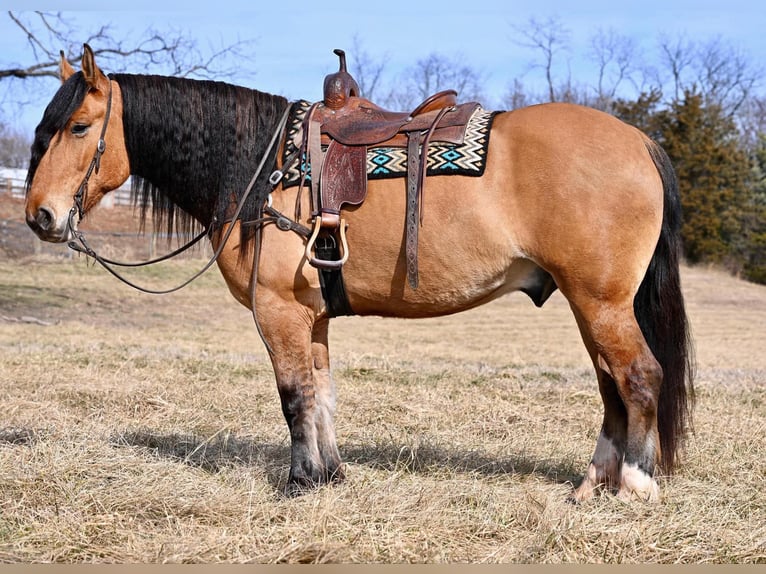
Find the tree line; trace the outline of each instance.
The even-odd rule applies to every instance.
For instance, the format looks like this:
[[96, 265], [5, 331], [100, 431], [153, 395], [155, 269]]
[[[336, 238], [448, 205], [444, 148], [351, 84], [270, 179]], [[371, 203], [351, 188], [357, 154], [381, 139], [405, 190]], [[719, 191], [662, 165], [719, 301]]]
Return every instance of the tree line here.
[[[524, 78], [512, 78], [507, 92], [501, 96], [499, 107], [510, 110], [544, 102], [570, 102], [600, 109], [636, 126], [664, 146], [676, 168], [684, 212], [683, 235], [685, 259], [691, 264], [717, 264], [748, 280], [766, 285], [766, 97], [762, 91], [764, 71], [734, 44], [721, 37], [700, 40], [662, 35], [657, 38], [654, 57], [649, 58], [634, 39], [611, 30], [597, 30], [591, 35], [587, 58], [595, 77], [591, 84], [574, 80], [566, 64], [572, 58], [571, 33], [557, 17], [544, 20], [533, 19], [515, 28], [511, 38], [518, 47], [525, 48], [534, 89], [526, 86]], [[458, 87], [463, 100], [487, 101], [482, 91], [482, 75], [459, 60], [433, 54], [418, 61], [387, 87], [382, 78], [383, 65], [357, 46], [354, 52], [356, 73], [361, 75], [360, 89], [366, 89], [385, 103], [411, 105], [430, 91]]]
[[[527, 60], [529, 73], [519, 78], [509, 78], [507, 92], [490, 98], [484, 91], [485, 75], [459, 57], [451, 57], [435, 52], [415, 61], [412, 66], [393, 76], [386, 67], [386, 56], [371, 57], [357, 37], [349, 51], [349, 68], [364, 95], [387, 107], [407, 110], [432, 93], [444, 89], [457, 89], [461, 100], [483, 101], [486, 107], [511, 110], [528, 105], [553, 101], [578, 103], [600, 109], [638, 127], [660, 143], [672, 159], [677, 172], [684, 211], [683, 234], [685, 257], [690, 264], [718, 264], [751, 281], [766, 284], [766, 100], [761, 82], [765, 72], [747, 54], [725, 38], [699, 39], [665, 35], [657, 37], [652, 58], [635, 39], [610, 30], [594, 30], [585, 58], [592, 73], [588, 82], [575, 80], [566, 63], [572, 58], [571, 33], [559, 18], [532, 19], [509, 30], [509, 41], [519, 49], [513, 55]], [[108, 27], [98, 30], [92, 40], [109, 57], [125, 66], [168, 70], [173, 74], [225, 79], [232, 74], [222, 63], [233, 59], [246, 66], [252, 61], [243, 41], [207, 55], [199, 51], [194, 42], [180, 36], [149, 30], [145, 36], [130, 43], [116, 39]], [[32, 54], [28, 67], [0, 68], [0, 83], [55, 74], [60, 42], [75, 36], [61, 15], [40, 12], [25, 20], [10, 12], [8, 17], [27, 34]], [[26, 138], [6, 128], [0, 116], [0, 164], [11, 166], [28, 161]], [[79, 56], [79, 45], [63, 44], [69, 57], [75, 61]]]

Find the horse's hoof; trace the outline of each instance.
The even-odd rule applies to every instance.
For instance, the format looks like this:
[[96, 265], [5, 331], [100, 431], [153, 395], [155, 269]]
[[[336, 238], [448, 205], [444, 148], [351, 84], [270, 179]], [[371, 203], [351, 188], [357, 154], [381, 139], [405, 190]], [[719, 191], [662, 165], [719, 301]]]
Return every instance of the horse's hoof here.
[[636, 500], [644, 502], [655, 503], [660, 501], [660, 492], [659, 487], [655, 479], [635, 465], [627, 463], [623, 465], [620, 488], [617, 494], [617, 498], [625, 502]]
[[308, 485], [310, 484], [303, 484], [295, 482], [289, 481], [284, 489], [284, 493], [285, 497], [290, 498], [296, 498], [305, 495], [318, 488], [319, 484]]
[[579, 506], [583, 501], [578, 498], [574, 492], [572, 492], [565, 498], [564, 502], [573, 506]]
[[328, 484], [338, 484], [344, 482], [346, 477], [345, 470], [345, 464], [340, 463], [333, 472], [326, 471], [315, 473], [315, 477], [304, 474], [291, 473], [284, 491], [285, 495], [290, 498], [300, 496], [308, 493]]
[[346, 466], [344, 463], [340, 463], [332, 473], [330, 473], [328, 483], [339, 484], [346, 480]]

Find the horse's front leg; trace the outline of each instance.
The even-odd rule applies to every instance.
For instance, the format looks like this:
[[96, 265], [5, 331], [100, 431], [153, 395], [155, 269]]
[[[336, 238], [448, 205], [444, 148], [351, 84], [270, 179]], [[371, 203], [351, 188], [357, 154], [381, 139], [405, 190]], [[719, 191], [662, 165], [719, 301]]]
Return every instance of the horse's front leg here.
[[345, 478], [345, 474], [337, 445], [334, 424], [336, 397], [335, 387], [330, 368], [328, 337], [329, 319], [323, 318], [315, 322], [312, 331], [312, 365], [317, 407], [316, 427], [318, 448], [327, 480], [339, 482]]
[[327, 344], [328, 319], [315, 320], [313, 314], [309, 309], [299, 305], [270, 305], [265, 302], [260, 307], [269, 311], [258, 313], [264, 338], [269, 347], [269, 351], [276, 378], [282, 409], [291, 435], [291, 457], [289, 479], [285, 490], [287, 495], [295, 495], [306, 489], [343, 478], [341, 461], [336, 442], [333, 418], [335, 405], [335, 392], [329, 369], [329, 358]]

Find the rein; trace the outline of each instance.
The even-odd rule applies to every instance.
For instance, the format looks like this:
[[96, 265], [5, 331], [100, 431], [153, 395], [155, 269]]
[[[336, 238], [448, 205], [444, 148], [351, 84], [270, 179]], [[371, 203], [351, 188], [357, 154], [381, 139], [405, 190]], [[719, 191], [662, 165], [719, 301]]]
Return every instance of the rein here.
[[[171, 288], [156, 290], [140, 286], [126, 278], [112, 267], [141, 267], [165, 261], [187, 250], [204, 238], [212, 233], [212, 225], [207, 225], [204, 230], [184, 245], [169, 254], [144, 262], [130, 263], [119, 262], [100, 256], [87, 242], [78, 225], [84, 215], [89, 180], [94, 171], [98, 173], [102, 156], [106, 148], [105, 135], [111, 112], [112, 94], [111, 80], [104, 122], [94, 156], [74, 198], [74, 204], [69, 213], [68, 222], [69, 228], [76, 240], [68, 243], [69, 248], [92, 258], [117, 279], [142, 292], [152, 294], [168, 294], [182, 289], [210, 269], [220, 256], [234, 228], [233, 224], [238, 218], [278, 138], [284, 131], [291, 107], [288, 105], [252, 178], [242, 196], [230, 221], [232, 222], [224, 234], [217, 249], [204, 267], [179, 285]], [[285, 231], [292, 231], [305, 236], [308, 231], [305, 227], [289, 219], [271, 207], [270, 193], [268, 203], [259, 213], [267, 212], [268, 216], [262, 216], [255, 220], [242, 223], [242, 225], [256, 226], [258, 235], [263, 226], [272, 223], [276, 224], [279, 229]], [[272, 189], [283, 179], [284, 171], [298, 158], [296, 152], [287, 159], [281, 170], [274, 171], [268, 179]], [[75, 223], [75, 215], [79, 217]]]

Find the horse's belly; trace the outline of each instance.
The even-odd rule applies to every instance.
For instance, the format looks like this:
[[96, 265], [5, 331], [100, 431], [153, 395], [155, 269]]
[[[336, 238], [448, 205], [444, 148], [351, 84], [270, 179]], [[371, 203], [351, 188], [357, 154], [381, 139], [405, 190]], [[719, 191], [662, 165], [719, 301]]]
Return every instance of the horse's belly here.
[[[431, 270], [431, 275], [421, 268], [419, 275], [420, 283], [417, 289], [412, 289], [407, 282], [406, 273], [396, 273], [387, 280], [380, 275], [369, 274], [366, 278], [350, 270], [344, 271], [346, 288], [352, 308], [356, 314], [391, 316], [415, 318], [436, 316], [455, 313], [481, 305], [509, 292], [521, 290], [541, 304], [555, 288], [549, 275], [532, 262], [525, 259], [517, 259], [505, 268], [493, 270], [489, 266], [473, 264], [459, 267], [453, 266], [441, 268], [438, 272]], [[551, 280], [552, 290], [545, 280]]]

